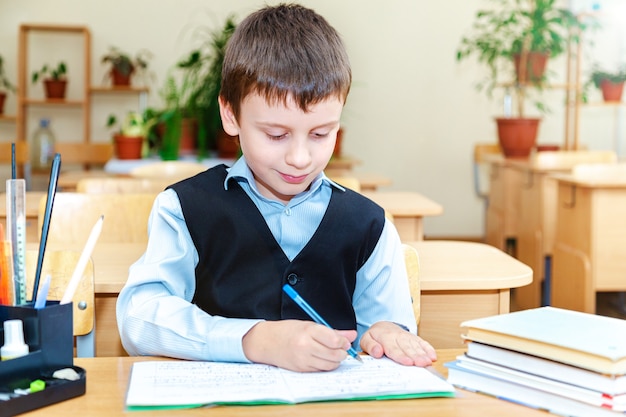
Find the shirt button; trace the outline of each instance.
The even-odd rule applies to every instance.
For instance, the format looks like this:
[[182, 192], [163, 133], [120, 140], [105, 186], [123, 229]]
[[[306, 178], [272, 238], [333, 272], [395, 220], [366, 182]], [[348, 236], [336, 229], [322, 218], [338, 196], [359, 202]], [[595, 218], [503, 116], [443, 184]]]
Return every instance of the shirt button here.
[[285, 215], [290, 216], [291, 214], [291, 210], [290, 208], [286, 208], [284, 211]]
[[296, 284], [298, 280], [298, 276], [296, 274], [292, 273], [288, 275], [287, 280], [289, 284], [293, 286], [294, 285]]

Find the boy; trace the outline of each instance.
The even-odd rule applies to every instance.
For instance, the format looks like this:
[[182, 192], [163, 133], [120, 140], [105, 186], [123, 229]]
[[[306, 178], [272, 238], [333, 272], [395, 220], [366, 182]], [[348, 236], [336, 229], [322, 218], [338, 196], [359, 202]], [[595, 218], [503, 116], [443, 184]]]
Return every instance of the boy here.
[[[229, 135], [238, 136], [243, 156], [230, 168], [219, 166], [169, 187], [157, 197], [149, 221], [150, 236], [145, 254], [131, 267], [128, 281], [117, 302], [117, 321], [123, 345], [130, 355], [160, 355], [187, 359], [265, 363], [296, 371], [332, 370], [339, 366], [351, 344], [376, 358], [385, 355], [404, 365], [428, 366], [436, 359], [434, 349], [417, 335], [399, 237], [393, 225], [385, 219], [383, 210], [365, 197], [332, 183], [323, 172], [333, 152], [341, 114], [351, 84], [351, 72], [345, 48], [338, 34], [320, 15], [300, 5], [282, 5], [264, 8], [247, 17], [237, 28], [229, 43], [224, 61], [220, 105], [223, 128]], [[287, 282], [329, 322], [333, 330], [315, 323], [280, 289]]]

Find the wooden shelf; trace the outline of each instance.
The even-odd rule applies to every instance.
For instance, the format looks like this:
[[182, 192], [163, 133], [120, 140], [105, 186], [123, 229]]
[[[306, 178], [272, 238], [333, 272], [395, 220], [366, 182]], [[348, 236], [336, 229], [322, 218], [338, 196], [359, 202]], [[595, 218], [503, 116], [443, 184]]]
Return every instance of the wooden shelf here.
[[122, 86], [123, 87], [117, 86], [92, 86], [90, 89], [90, 93], [95, 94], [116, 94], [121, 93], [119, 94], [133, 93], [135, 94], [146, 93], [149, 91], [148, 87], [142, 87], [126, 86], [128, 87]]
[[618, 101], [612, 101], [608, 102], [604, 101], [594, 101], [596, 102], [592, 102], [582, 103], [583, 106], [594, 107], [615, 107], [626, 106], [626, 102]]
[[[86, 26], [53, 24], [21, 24], [19, 28], [18, 62], [17, 113], [15, 117], [6, 116], [0, 117], [0, 121], [12, 121], [16, 123], [16, 141], [27, 147], [27, 133], [28, 119], [33, 116], [29, 114], [29, 109], [36, 107], [56, 108], [60, 111], [64, 109], [76, 109], [82, 115], [74, 114], [67, 117], [74, 117], [79, 120], [76, 125], [81, 127], [72, 132], [69, 138], [67, 134], [58, 133], [54, 151], [61, 153], [64, 163], [71, 163], [82, 164], [87, 168], [91, 165], [102, 165], [113, 156], [113, 146], [110, 140], [100, 143], [91, 139], [92, 105], [97, 95], [136, 94], [139, 98], [139, 109], [145, 108], [147, 104], [148, 87], [116, 87], [107, 85], [98, 86], [92, 85], [91, 74], [91, 35], [89, 30]], [[29, 64], [29, 43], [36, 42], [41, 42], [41, 37], [29, 36], [35, 32], [44, 32], [48, 34], [68, 34], [74, 36], [82, 37], [82, 64], [76, 71], [84, 74], [79, 93], [69, 99], [49, 99], [28, 97], [27, 88], [30, 80], [27, 75], [32, 68]], [[58, 49], [62, 51], [66, 37], [59, 37], [49, 42], [59, 42]]]
[[82, 100], [77, 100], [55, 99], [24, 99], [23, 104], [31, 106], [57, 106], [64, 107], [62, 106], [75, 107], [80, 107], [85, 106], [86, 102]]
[[84, 26], [74, 25], [40, 24], [22, 24], [20, 27], [21, 31], [39, 31], [62, 32], [67, 32], [84, 33], [88, 29]]
[[3, 122], [7, 122], [11, 123], [12, 122], [16, 122], [17, 119], [16, 116], [6, 115], [0, 115], [0, 121]]

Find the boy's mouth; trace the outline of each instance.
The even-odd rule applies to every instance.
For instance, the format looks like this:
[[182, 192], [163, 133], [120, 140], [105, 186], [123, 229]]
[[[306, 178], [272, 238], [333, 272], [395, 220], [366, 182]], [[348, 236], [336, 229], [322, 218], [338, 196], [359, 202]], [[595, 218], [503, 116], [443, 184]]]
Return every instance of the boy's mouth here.
[[294, 176], [282, 173], [280, 174], [284, 181], [291, 184], [299, 184], [305, 181], [308, 175]]

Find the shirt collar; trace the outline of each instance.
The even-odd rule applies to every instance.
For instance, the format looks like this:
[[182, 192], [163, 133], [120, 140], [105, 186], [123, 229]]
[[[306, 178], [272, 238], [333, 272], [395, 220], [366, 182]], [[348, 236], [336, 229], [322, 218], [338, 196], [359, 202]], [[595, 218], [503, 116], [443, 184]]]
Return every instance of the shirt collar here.
[[[233, 165], [233, 166], [227, 169], [228, 172], [224, 182], [224, 186], [225, 190], [228, 190], [228, 184], [231, 179], [238, 182], [244, 181], [248, 183], [252, 191], [261, 198], [264, 198], [259, 192], [256, 185], [253, 174], [246, 161], [244, 156], [241, 156]], [[308, 190], [295, 197], [299, 200], [303, 199], [312, 194], [323, 185], [334, 187], [345, 192], [345, 188], [329, 179], [322, 171], [313, 181]]]

